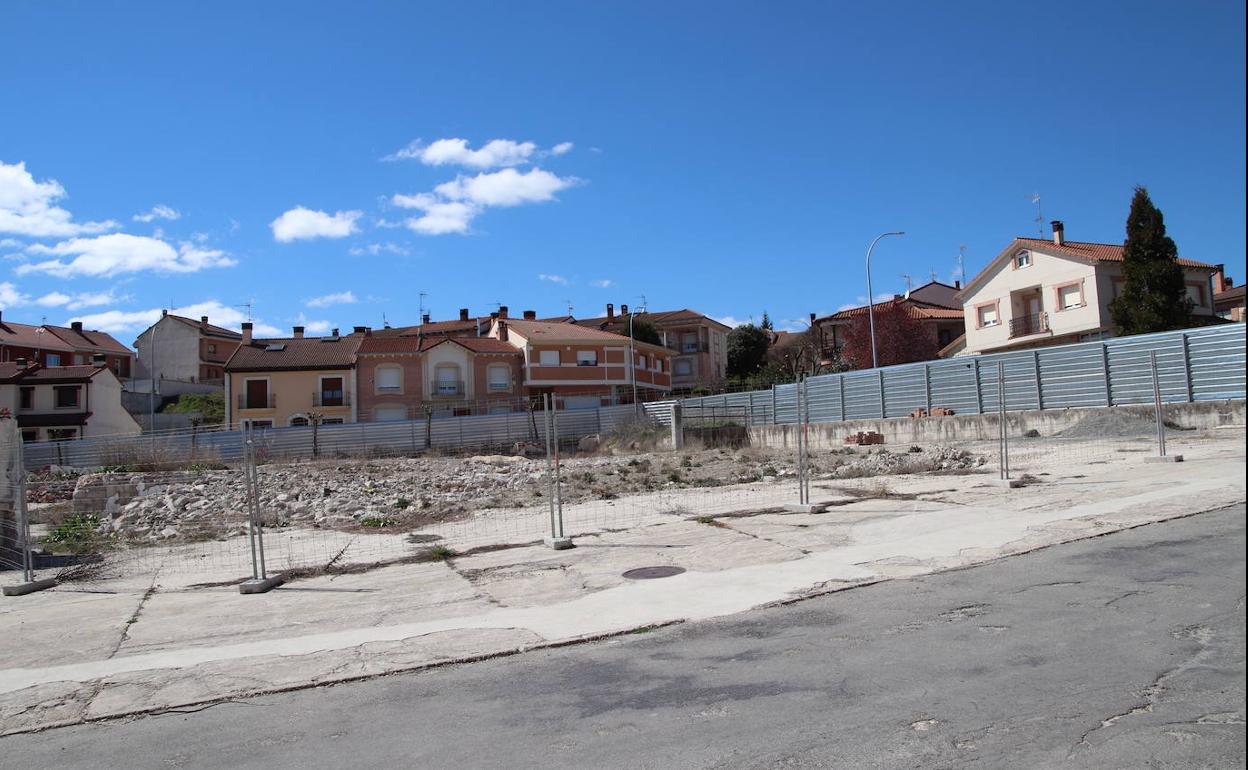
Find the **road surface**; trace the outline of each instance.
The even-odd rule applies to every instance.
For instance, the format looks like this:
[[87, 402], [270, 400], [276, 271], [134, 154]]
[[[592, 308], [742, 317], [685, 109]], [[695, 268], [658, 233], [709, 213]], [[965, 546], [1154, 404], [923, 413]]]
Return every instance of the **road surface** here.
[[885, 583], [704, 623], [671, 627], [600, 642], [325, 688], [312, 689], [123, 722], [100, 723], [0, 739], [0, 757], [7, 768], [124, 767], [265, 768], [380, 767], [468, 768], [941, 767], [1243, 767], [1245, 754], [1245, 512], [1242, 506], [1062, 546], [959, 571]]

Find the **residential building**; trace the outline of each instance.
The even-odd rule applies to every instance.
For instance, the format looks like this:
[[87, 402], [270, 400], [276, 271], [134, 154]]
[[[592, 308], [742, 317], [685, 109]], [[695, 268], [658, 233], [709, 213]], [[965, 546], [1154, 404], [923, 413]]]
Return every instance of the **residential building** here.
[[628, 336], [630, 319], [647, 321], [654, 325], [659, 334], [663, 346], [673, 351], [671, 377], [672, 389], [684, 391], [697, 386], [721, 382], [726, 378], [727, 364], [727, 337], [731, 327], [690, 309], [651, 312], [647, 311], [630, 313], [628, 304], [622, 304], [617, 315], [613, 304], [606, 304], [606, 316], [578, 319], [567, 317], [545, 320], [554, 321], [566, 320], [581, 326]]
[[[939, 349], [950, 344], [963, 334], [964, 311], [957, 297], [961, 284], [949, 285], [935, 280], [909, 291], [906, 295], [895, 295], [891, 300], [875, 303], [873, 312], [884, 313], [899, 305], [913, 319], [919, 322]], [[811, 323], [824, 355], [824, 364], [839, 359], [850, 328], [857, 324], [867, 324], [872, 309], [864, 305], [845, 309], [823, 317], [812, 317]]]
[[674, 351], [668, 347], [636, 341], [620, 335], [579, 324], [555, 321], [541, 321], [531, 318], [511, 319], [500, 316], [493, 321], [488, 336], [509, 343], [523, 354], [523, 386], [525, 395], [536, 398], [550, 392], [556, 396], [562, 408], [587, 408], [632, 402], [634, 389], [639, 401], [650, 400], [671, 393]]
[[[1060, 344], [1105, 338], [1115, 333], [1108, 305], [1124, 287], [1122, 244], [1067, 241], [1061, 221], [1053, 221], [1053, 239], [1015, 237], [959, 294], [965, 308], [965, 354]], [[1195, 316], [1214, 321], [1212, 275], [1217, 271], [1214, 265], [1180, 258]]]
[[95, 330], [85, 330], [80, 322], [73, 322], [70, 327], [25, 324], [4, 320], [0, 312], [0, 362], [11, 362], [20, 359], [47, 367], [91, 364], [96, 354], [104, 354], [106, 366], [119, 378], [129, 378], [133, 365], [133, 353], [109, 334]]
[[6, 410], [16, 418], [24, 441], [51, 441], [124, 435], [138, 435], [141, 431], [140, 426], [123, 407], [121, 399], [122, 383], [108, 365], [106, 355], [101, 353], [89, 364], [45, 367], [37, 362], [22, 359], [0, 363], [0, 411]]
[[450, 416], [510, 411], [517, 408], [523, 396], [523, 355], [513, 344], [490, 337], [466, 337], [410, 335], [383, 336], [367, 331], [356, 352], [356, 377], [359, 395], [357, 412], [359, 420], [380, 422], [418, 418], [427, 415]]
[[1223, 265], [1218, 265], [1213, 278], [1213, 296], [1214, 312], [1217, 317], [1227, 321], [1245, 322], [1245, 289], [1243, 285], [1235, 286], [1233, 280], [1226, 276]]
[[356, 402], [355, 355], [367, 329], [359, 327], [350, 335], [339, 335], [338, 330], [326, 337], [305, 337], [303, 327], [296, 325], [290, 338], [254, 339], [252, 323], [243, 323], [240, 344], [225, 364], [225, 390], [228, 425], [232, 428], [243, 427], [267, 428], [306, 425], [313, 414], [319, 415], [323, 424], [356, 422]]
[[225, 374], [224, 366], [241, 342], [242, 335], [238, 332], [211, 324], [207, 316], [193, 319], [162, 311], [161, 319], [138, 335], [134, 346], [138, 353], [134, 377], [142, 379], [162, 379], [223, 385]]

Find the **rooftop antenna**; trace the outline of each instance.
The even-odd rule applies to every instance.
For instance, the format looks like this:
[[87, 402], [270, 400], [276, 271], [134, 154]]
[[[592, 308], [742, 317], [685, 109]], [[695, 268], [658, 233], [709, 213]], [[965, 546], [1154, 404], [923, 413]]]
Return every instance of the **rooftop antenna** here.
[[966, 247], [964, 244], [959, 246], [958, 264], [956, 280], [965, 280], [964, 260]]
[[567, 306], [568, 315], [573, 317], [573, 305], [571, 299], [565, 299], [564, 301]]
[[936, 270], [929, 268], [929, 278], [931, 282], [938, 282], [938, 275]]
[[1041, 194], [1037, 192], [1032, 194], [1032, 202], [1036, 205], [1037, 215], [1034, 221], [1037, 223], [1038, 230], [1040, 238], [1044, 239], [1044, 219], [1041, 207]]
[[647, 312], [647, 301], [645, 293], [638, 296], [641, 300], [641, 312]]
[[253, 319], [253, 315], [252, 311], [253, 305], [253, 301], [250, 300], [244, 303], [233, 306], [235, 307], [242, 308], [246, 308], [247, 312], [247, 321], [252, 323]]
[[901, 277], [902, 277], [906, 287], [906, 296], [908, 297], [910, 293], [912, 286], [913, 279], [911, 275], [907, 274], [902, 274]]
[[424, 316], [426, 312], [426, 308], [425, 301], [428, 295], [427, 292], [419, 292], [419, 310], [418, 310], [420, 317], [423, 323]]
[[383, 328], [388, 329], [390, 328], [390, 325], [386, 316], [385, 312], [383, 310]]

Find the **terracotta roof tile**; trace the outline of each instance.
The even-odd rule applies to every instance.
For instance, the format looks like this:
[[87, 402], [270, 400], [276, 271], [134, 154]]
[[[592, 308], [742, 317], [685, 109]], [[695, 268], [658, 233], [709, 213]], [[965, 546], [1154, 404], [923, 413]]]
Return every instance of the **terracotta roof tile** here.
[[71, 328], [45, 325], [47, 329], [58, 336], [67, 344], [76, 350], [90, 350], [94, 352], [100, 352], [129, 355], [133, 355], [133, 351], [105, 332], [84, 329], [80, 331]]
[[277, 338], [256, 340], [250, 345], [240, 345], [224, 367], [228, 371], [258, 371], [314, 369], [346, 369], [353, 365], [356, 352], [365, 336], [357, 334], [336, 337]]
[[0, 321], [0, 344], [62, 352], [72, 352], [73, 348], [60, 338], [44, 327], [6, 321]]
[[33, 381], [40, 382], [89, 379], [103, 372], [110, 371], [105, 367], [98, 367], [91, 365], [76, 365], [72, 366], [46, 367], [37, 369], [21, 376], [19, 381], [26, 382]]
[[[1040, 251], [1067, 255], [1104, 262], [1123, 262], [1124, 248], [1122, 244], [1108, 244], [1087, 242], [1065, 241], [1062, 246], [1057, 246], [1052, 240], [1037, 238], [1016, 238], [1016, 241]], [[1215, 269], [1215, 265], [1181, 258], [1176, 261], [1184, 267]]]
[[[901, 304], [912, 318], [921, 320], [938, 319], [964, 319], [964, 311], [960, 309], [948, 308], [919, 302], [912, 299], [894, 299], [874, 304], [877, 311]], [[868, 316], [869, 307], [865, 305], [846, 309], [818, 319], [816, 321], [828, 321], [849, 320], [855, 318]]]
[[[208, 324], [204, 330], [206, 334], [219, 337], [235, 340], [241, 340], [241, 333], [222, 327], [211, 324]], [[172, 314], [169, 314], [167, 317], [198, 329], [202, 327], [199, 320]]]

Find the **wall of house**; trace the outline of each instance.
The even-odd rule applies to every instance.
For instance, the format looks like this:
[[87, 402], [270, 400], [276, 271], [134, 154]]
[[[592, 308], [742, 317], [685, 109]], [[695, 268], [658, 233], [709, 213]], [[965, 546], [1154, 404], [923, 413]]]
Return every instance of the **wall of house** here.
[[[440, 402], [470, 400], [476, 398], [476, 383], [473, 374], [473, 354], [458, 344], [446, 343], [432, 348], [424, 353], [423, 399]], [[437, 390], [438, 365], [458, 367], [458, 379], [462, 384], [462, 392], [454, 395], [438, 395]]]
[[[474, 353], [473, 388], [479, 399], [490, 401], [507, 402], [517, 400], [525, 395], [523, 385], [524, 378], [523, 361], [519, 354]], [[490, 366], [506, 366], [509, 378], [509, 388], [505, 390], [496, 390], [489, 387]]]
[[[1121, 264], [1103, 264], [1097, 272], [1098, 291], [1106, 308], [1105, 316], [1107, 325], [1113, 324], [1108, 315], [1108, 303], [1117, 297], [1125, 283], [1124, 273]], [[1192, 310], [1194, 315], [1214, 315], [1212, 295], [1212, 274], [1207, 270], [1184, 269], [1185, 284], [1194, 287], [1199, 287], [1198, 298]]]
[[91, 414], [87, 424], [82, 433], [84, 438], [121, 435], [138, 435], [142, 428], [122, 405], [122, 383], [110, 369], [94, 376], [89, 384], [86, 405]]
[[[227, 406], [231, 428], [237, 427], [242, 420], [271, 420], [274, 427], [286, 427], [292, 417], [314, 411], [327, 418], [353, 422], [355, 413], [352, 405], [356, 399], [353, 371], [346, 369], [311, 370], [260, 372], [229, 372], [228, 377]], [[269, 382], [269, 393], [275, 397], [275, 404], [273, 409], [239, 409], [239, 397], [246, 395], [246, 381], [252, 379], [263, 379]], [[314, 406], [314, 394], [320, 393], [320, 378], [341, 376], [344, 380], [344, 394], [346, 402], [342, 407]]]
[[59, 361], [56, 365], [67, 365], [73, 362], [73, 353], [69, 350], [57, 350], [37, 349], [14, 345], [4, 344], [0, 354], [0, 360], [7, 362], [15, 361], [20, 358], [26, 359], [28, 363], [38, 363], [45, 367], [49, 365], [47, 355], [59, 356]]
[[[373, 421], [377, 419], [376, 412], [377, 407], [404, 407], [406, 416], [411, 419], [418, 415], [423, 396], [422, 387], [422, 364], [420, 356], [416, 354], [398, 355], [364, 355], [357, 358], [357, 378], [359, 391], [358, 414], [360, 421]], [[380, 391], [377, 387], [377, 371], [378, 367], [398, 368], [401, 375], [401, 388], [397, 391]]]
[[171, 318], [165, 317], [139, 335], [134, 344], [138, 355], [133, 368], [134, 377], [145, 379], [160, 378], [190, 381], [200, 380], [200, 335], [198, 329]]

